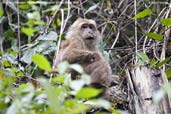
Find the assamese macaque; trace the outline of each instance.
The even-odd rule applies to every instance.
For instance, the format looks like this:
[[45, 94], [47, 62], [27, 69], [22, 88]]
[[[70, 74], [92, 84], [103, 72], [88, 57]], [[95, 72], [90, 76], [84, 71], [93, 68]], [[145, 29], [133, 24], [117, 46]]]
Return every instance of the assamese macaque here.
[[66, 35], [66, 40], [63, 41], [61, 45], [59, 53], [56, 56], [56, 63], [54, 63], [54, 66], [57, 67], [57, 64], [63, 61], [67, 61], [70, 63], [77, 63], [82, 65], [85, 72], [91, 76], [91, 83], [97, 85], [95, 84], [100, 84], [106, 87], [107, 85], [107, 87], [110, 85], [111, 81], [111, 69], [108, 62], [107, 62], [98, 48], [99, 44], [102, 39], [100, 33], [97, 28], [96, 23], [94, 20], [90, 19], [86, 19], [78, 18], [70, 27]]

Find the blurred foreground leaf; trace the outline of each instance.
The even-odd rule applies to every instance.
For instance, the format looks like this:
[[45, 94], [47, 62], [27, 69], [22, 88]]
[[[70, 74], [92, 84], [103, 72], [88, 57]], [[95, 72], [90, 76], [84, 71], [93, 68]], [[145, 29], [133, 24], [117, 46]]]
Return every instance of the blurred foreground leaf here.
[[21, 30], [23, 33], [30, 37], [31, 36], [35, 33], [34, 32], [38, 31], [34, 28], [27, 28], [23, 27]]
[[4, 13], [2, 9], [0, 9], [0, 17], [2, 17]]
[[48, 60], [47, 61], [47, 57], [46, 59], [43, 55], [37, 54], [36, 54], [32, 56], [32, 60], [37, 66], [38, 64], [38, 67], [46, 71], [50, 71], [51, 70], [51, 66]]
[[77, 99], [78, 98], [91, 98], [96, 96], [100, 94], [101, 92], [101, 90], [93, 88], [87, 87], [83, 88], [76, 94]]

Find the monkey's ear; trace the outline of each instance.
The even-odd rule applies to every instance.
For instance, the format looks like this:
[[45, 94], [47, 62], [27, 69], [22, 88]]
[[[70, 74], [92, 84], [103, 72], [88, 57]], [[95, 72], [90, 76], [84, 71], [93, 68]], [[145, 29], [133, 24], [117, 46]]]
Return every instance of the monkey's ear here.
[[71, 25], [69, 29], [73, 29], [73, 28], [78, 26], [79, 24], [83, 19], [84, 18], [79, 18], [81, 17], [77, 18], [75, 22]]

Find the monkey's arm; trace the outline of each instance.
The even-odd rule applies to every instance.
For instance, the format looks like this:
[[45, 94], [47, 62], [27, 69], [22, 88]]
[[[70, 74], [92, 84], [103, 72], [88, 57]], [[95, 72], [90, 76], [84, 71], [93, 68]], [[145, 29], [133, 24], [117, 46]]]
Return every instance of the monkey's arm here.
[[63, 58], [63, 60], [66, 60], [70, 63], [81, 63], [79, 64], [83, 63], [88, 62], [93, 62], [95, 58], [94, 57], [95, 53], [90, 51], [83, 50], [77, 49], [71, 49], [73, 50], [68, 50], [64, 53]]

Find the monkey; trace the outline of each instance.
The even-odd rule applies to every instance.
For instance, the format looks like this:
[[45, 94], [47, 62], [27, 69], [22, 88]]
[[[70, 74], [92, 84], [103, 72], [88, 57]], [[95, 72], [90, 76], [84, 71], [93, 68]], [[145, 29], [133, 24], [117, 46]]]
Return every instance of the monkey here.
[[111, 84], [112, 79], [111, 75], [112, 75], [111, 69], [109, 63], [107, 61], [99, 51], [98, 53], [95, 53], [97, 54], [93, 56], [94, 58], [93, 60], [95, 61], [89, 61], [83, 64], [83, 67], [86, 73], [90, 75], [91, 77], [92, 82], [91, 82], [94, 87], [99, 87], [99, 83], [101, 88], [102, 86], [106, 87], [109, 87]]
[[56, 56], [54, 66], [56, 68], [58, 63], [59, 63], [66, 60], [67, 61], [72, 64], [73, 63], [78, 63], [82, 65], [85, 72], [86, 73], [89, 75], [90, 75], [91, 81], [91, 83], [95, 85], [100, 84], [100, 85], [109, 86], [111, 82], [110, 83], [111, 73], [111, 69], [109, 63], [105, 59], [100, 51], [98, 47], [101, 40], [102, 40], [102, 35], [101, 37], [99, 30], [98, 32], [97, 26], [95, 21], [91, 19], [88, 19], [78, 18], [69, 28], [65, 38], [66, 38], [62, 43], [58, 54]]

